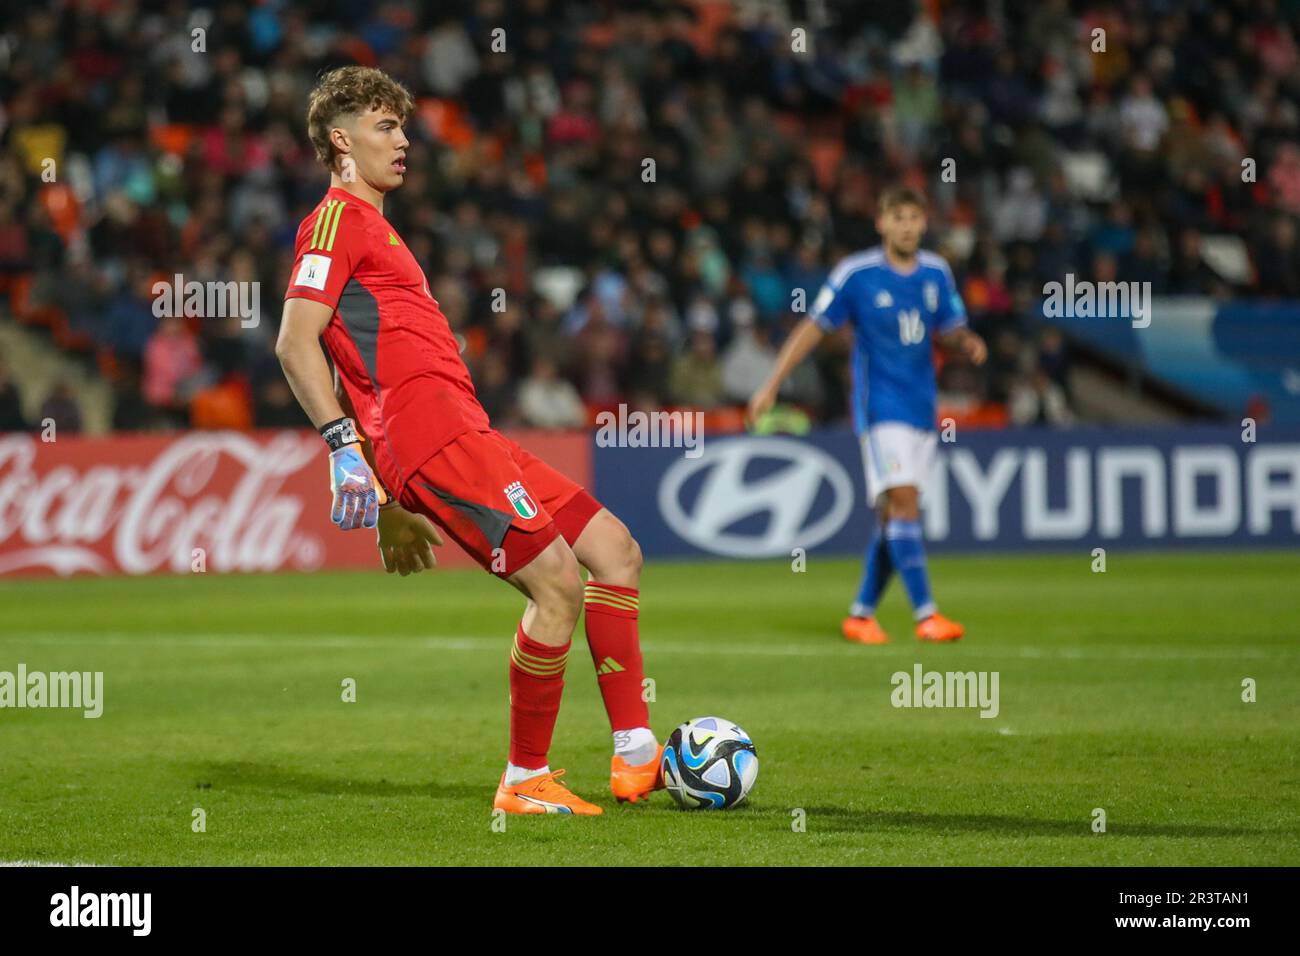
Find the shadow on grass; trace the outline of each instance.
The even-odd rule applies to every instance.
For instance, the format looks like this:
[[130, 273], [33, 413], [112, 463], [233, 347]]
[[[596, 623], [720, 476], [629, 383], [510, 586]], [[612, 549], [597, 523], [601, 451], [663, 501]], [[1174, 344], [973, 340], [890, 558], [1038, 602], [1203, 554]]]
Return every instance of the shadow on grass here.
[[353, 775], [331, 775], [271, 764], [236, 761], [203, 763], [189, 769], [199, 790], [232, 791], [251, 789], [287, 793], [393, 797], [419, 796], [440, 799], [484, 798], [485, 784], [444, 783], [439, 781], [409, 782], [391, 781], [385, 778], [366, 779]]
[[[894, 830], [923, 831], [929, 833], [985, 833], [1006, 836], [1033, 836], [1072, 837], [1092, 835], [1089, 816], [1066, 820], [984, 814], [934, 813], [915, 811], [856, 811], [841, 807], [806, 807], [808, 832], [876, 832]], [[1215, 837], [1300, 835], [1300, 828], [1266, 829], [1229, 825], [1124, 822], [1111, 817], [1106, 835], [1112, 838], [1135, 837]], [[788, 821], [790, 811], [782, 811], [778, 816]]]

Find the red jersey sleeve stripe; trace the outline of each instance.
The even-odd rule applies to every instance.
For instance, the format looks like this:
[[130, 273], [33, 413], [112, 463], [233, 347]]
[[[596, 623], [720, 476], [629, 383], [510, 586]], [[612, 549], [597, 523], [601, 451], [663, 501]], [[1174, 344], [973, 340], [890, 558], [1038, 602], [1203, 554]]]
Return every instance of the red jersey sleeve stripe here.
[[325, 292], [302, 286], [291, 285], [286, 292], [284, 299], [297, 298], [305, 298], [333, 308], [337, 308], [337, 301]]

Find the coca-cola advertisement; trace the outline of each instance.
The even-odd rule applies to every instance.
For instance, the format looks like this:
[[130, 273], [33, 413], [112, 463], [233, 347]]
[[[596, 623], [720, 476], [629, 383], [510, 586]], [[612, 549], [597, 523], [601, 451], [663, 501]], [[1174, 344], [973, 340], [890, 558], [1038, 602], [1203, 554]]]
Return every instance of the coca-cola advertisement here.
[[[331, 500], [325, 448], [315, 431], [210, 432], [103, 438], [63, 438], [45, 443], [39, 434], [0, 434], [0, 575], [147, 574], [165, 573], [310, 571], [320, 568], [380, 568], [373, 530], [340, 531], [330, 520]], [[590, 482], [589, 438], [580, 435], [525, 433], [512, 436], [582, 483]], [[436, 552], [440, 565], [469, 564], [469, 559], [451, 539]]]

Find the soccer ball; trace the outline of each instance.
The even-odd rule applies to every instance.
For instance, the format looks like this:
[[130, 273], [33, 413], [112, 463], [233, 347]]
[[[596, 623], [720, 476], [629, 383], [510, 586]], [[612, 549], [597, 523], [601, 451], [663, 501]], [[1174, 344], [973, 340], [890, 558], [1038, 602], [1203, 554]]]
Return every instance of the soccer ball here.
[[741, 803], [753, 787], [758, 771], [758, 761], [753, 743], [745, 731], [730, 721], [716, 717], [703, 717], [687, 721], [674, 730], [665, 745], [662, 760], [662, 774], [666, 789], [684, 809], [726, 809]]

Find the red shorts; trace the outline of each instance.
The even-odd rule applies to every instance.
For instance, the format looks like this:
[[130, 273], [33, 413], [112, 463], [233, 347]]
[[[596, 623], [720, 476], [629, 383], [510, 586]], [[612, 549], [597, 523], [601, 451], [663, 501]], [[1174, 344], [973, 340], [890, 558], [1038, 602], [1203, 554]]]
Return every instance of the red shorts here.
[[581, 486], [495, 430], [465, 432], [446, 445], [412, 475], [399, 499], [407, 510], [426, 515], [487, 570], [504, 578], [521, 570], [559, 535], [572, 545], [601, 505]]

